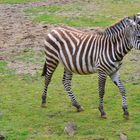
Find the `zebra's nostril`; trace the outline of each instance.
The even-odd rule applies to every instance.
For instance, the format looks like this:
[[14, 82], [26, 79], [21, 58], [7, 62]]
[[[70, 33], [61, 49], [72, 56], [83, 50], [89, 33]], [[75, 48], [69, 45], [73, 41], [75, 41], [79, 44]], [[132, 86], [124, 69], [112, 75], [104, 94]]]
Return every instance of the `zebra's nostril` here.
[[140, 36], [137, 36], [138, 39], [140, 39]]

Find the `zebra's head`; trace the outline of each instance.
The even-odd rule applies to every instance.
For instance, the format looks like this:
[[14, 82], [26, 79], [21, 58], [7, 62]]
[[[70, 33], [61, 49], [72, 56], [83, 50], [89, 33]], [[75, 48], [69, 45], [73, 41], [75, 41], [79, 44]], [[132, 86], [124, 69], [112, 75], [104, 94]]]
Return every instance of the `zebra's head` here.
[[140, 50], [140, 14], [137, 14], [132, 17], [127, 17], [126, 20], [128, 26], [127, 26], [126, 30], [126, 34], [130, 44], [133, 48], [138, 49]]

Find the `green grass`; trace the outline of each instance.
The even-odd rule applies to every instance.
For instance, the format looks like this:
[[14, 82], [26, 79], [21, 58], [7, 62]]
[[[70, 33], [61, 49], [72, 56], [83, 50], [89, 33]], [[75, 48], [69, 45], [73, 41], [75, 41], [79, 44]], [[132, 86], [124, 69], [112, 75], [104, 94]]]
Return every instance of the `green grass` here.
[[40, 0], [0, 0], [0, 3], [7, 3], [11, 4], [24, 3], [33, 2], [42, 1]]
[[[1, 94], [0, 103], [1, 109], [0, 114], [0, 133], [2, 133], [6, 136], [6, 140], [29, 140], [27, 139], [36, 140], [72, 140], [70, 139], [77, 140], [89, 140], [99, 138], [104, 138], [107, 140], [118, 140], [118, 136], [120, 132], [126, 133], [129, 139], [140, 139], [140, 125], [139, 127], [140, 120], [139, 115], [140, 117], [139, 103], [140, 99], [139, 94], [139, 84], [133, 85], [133, 81], [125, 84], [128, 94], [128, 100], [130, 115], [130, 120], [124, 120], [122, 116], [123, 112], [121, 108], [121, 98], [119, 94], [118, 90], [111, 81], [110, 79], [107, 80], [105, 100], [105, 109], [108, 115], [108, 119], [105, 120], [100, 118], [100, 114], [98, 110], [98, 83], [96, 74], [84, 76], [74, 75], [73, 80], [73, 89], [80, 103], [84, 107], [85, 111], [77, 114], [75, 108], [72, 107], [70, 102], [65, 92], [61, 83], [63, 72], [62, 66], [59, 66], [54, 75], [48, 91], [48, 108], [44, 109], [40, 107], [42, 93], [44, 80], [40, 77], [40, 73], [33, 76], [29, 75], [17, 75], [8, 71], [6, 62], [2, 61], [0, 63], [1, 69], [0, 80]], [[78, 128], [75, 135], [72, 137], [67, 136], [63, 131], [66, 123], [70, 121], [74, 121], [77, 125]], [[125, 73], [123, 68], [122, 74]], [[124, 77], [126, 76], [121, 76], [124, 81]], [[129, 75], [127, 78], [131, 76]]]
[[62, 24], [70, 26], [75, 26], [80, 27], [78, 26], [85, 27], [89, 27], [96, 26], [105, 27], [110, 25], [116, 22], [126, 16], [130, 16], [134, 14], [139, 12], [140, 2], [140, 1], [136, 0], [132, 2], [133, 1], [128, 0], [122, 1], [123, 0], [118, 1], [114, 0], [99, 0], [83, 1], [77, 0], [77, 1], [66, 4], [62, 4], [52, 5], [44, 7], [39, 7], [25, 10], [27, 13], [33, 15], [33, 19], [38, 22], [43, 22], [53, 24]]
[[46, 22], [52, 24], [62, 25], [62, 23], [69, 26], [74, 26], [78, 27], [89, 26], [89, 27], [96, 26], [107, 26], [108, 24], [112, 24], [108, 22], [110, 21], [107, 21], [107, 19], [98, 18], [98, 20], [96, 19], [95, 21], [90, 19], [91, 18], [81, 17], [67, 17], [55, 15], [43, 15], [39, 16], [36, 20], [36, 21], [41, 22]]
[[[103, 138], [106, 140], [118, 140], [119, 132], [127, 134], [129, 140], [140, 140], [140, 110], [139, 106], [140, 100], [139, 91], [140, 79], [139, 70], [140, 72], [139, 64], [140, 56], [138, 51], [133, 51], [124, 59], [124, 64], [121, 70], [121, 78], [126, 88], [130, 115], [130, 120], [123, 120], [123, 112], [121, 106], [121, 97], [118, 90], [108, 77], [107, 81], [105, 99], [105, 107], [108, 117], [106, 120], [100, 118], [100, 114], [98, 110], [98, 85], [97, 74], [84, 76], [74, 75], [73, 80], [73, 89], [81, 105], [85, 108], [85, 112], [77, 113], [74, 107], [73, 108], [64, 90], [62, 83], [63, 67], [59, 66], [55, 72], [51, 83], [48, 90], [48, 108], [44, 109], [40, 107], [41, 101], [41, 96], [44, 84], [44, 79], [40, 77], [41, 73], [41, 70], [37, 70], [40, 72], [32, 76], [29, 74], [18, 74], [14, 71], [9, 69], [8, 62], [0, 60], [0, 134], [5, 134], [6, 140], [94, 140], [98, 138]], [[27, 9], [26, 12], [32, 15], [33, 19], [38, 22], [44, 22], [58, 25], [59, 24], [63, 24], [71, 26], [79, 26], [83, 27], [90, 26], [108, 26], [114, 23], [123, 17], [139, 12], [140, 3], [139, 0], [130, 1], [130, 0], [119, 1], [115, 0], [92, 0], [90, 1], [76, 1], [69, 4], [63, 4], [53, 5], [46, 7]], [[22, 52], [14, 55], [12, 60], [18, 60], [24, 63], [29, 63], [36, 65], [43, 65], [44, 55], [41, 50], [26, 49]], [[77, 125], [77, 130], [75, 135], [71, 137], [64, 133], [64, 128], [68, 121], [74, 121]], [[4, 1], [0, 0], [1, 3], [5, 2], [10, 3], [30, 2], [29, 1], [5, 0]], [[13, 54], [4, 54], [12, 57]]]

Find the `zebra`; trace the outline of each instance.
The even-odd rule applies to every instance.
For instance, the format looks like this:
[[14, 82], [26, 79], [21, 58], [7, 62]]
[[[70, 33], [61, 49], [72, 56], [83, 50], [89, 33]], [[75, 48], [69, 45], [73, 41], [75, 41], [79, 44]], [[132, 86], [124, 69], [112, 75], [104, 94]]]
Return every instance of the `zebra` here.
[[73, 73], [84, 75], [98, 73], [99, 97], [99, 106], [98, 108], [101, 114], [102, 119], [107, 117], [105, 110], [104, 109], [104, 100], [103, 100], [105, 92], [105, 85], [107, 77], [109, 76], [115, 84], [118, 87], [122, 97], [122, 101], [123, 115], [125, 118], [129, 118], [129, 115], [125, 89], [120, 79], [119, 70], [122, 64], [122, 61], [125, 55], [133, 48], [140, 50], [140, 13], [130, 17], [126, 17], [121, 20], [112, 26], [109, 27], [102, 31], [92, 33], [90, 32], [86, 32], [70, 27], [57, 27], [53, 29], [49, 32], [45, 38], [45, 52], [46, 56], [43, 71], [42, 76], [45, 76], [45, 85], [44, 90], [42, 96], [42, 102], [41, 106], [46, 107], [47, 90], [53, 74], [55, 70], [60, 62], [64, 67], [64, 72], [62, 81], [66, 92], [71, 101], [73, 106], [76, 107], [77, 111], [80, 112], [84, 110], [77, 100], [71, 88], [71, 84]]

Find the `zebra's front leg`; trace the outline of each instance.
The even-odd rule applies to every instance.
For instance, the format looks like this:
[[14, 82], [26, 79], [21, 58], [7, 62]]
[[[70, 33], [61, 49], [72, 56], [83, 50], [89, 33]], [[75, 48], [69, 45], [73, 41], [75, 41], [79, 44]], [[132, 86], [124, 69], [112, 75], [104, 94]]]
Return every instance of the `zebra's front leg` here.
[[62, 83], [63, 81], [64, 87], [68, 95], [71, 100], [73, 106], [77, 108], [77, 112], [79, 112], [83, 111], [83, 109], [77, 101], [76, 98], [73, 93], [71, 87], [72, 73], [66, 70], [64, 72]]
[[124, 113], [124, 118], [128, 119], [129, 118], [129, 114], [127, 105], [126, 94], [125, 89], [120, 79], [119, 74], [120, 73], [116, 72], [114, 73], [110, 76], [112, 80], [119, 89], [120, 92], [122, 97], [122, 106]]
[[99, 110], [101, 114], [102, 119], [103, 118], [107, 118], [106, 114], [104, 110], [104, 100], [103, 100], [105, 92], [105, 86], [107, 75], [104, 73], [100, 72], [98, 76], [99, 76], [98, 79], [99, 77], [98, 81], [99, 79]]

